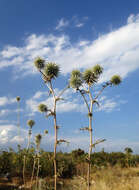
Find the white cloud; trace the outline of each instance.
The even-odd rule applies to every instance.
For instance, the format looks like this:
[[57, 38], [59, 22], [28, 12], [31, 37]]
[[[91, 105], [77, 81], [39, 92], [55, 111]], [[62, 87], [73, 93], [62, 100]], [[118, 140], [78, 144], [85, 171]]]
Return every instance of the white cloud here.
[[[0, 112], [0, 117], [6, 116], [11, 114], [16, 113], [19, 111], [18, 109], [1, 109]], [[23, 112], [25, 110], [21, 109], [20, 110], [20, 112]]]
[[84, 26], [84, 23], [79, 23], [75, 25], [77, 26], [75, 27], [80, 28]]
[[[66, 35], [57, 36], [52, 34], [48, 35], [39, 35], [33, 34], [28, 37], [25, 42], [24, 46], [20, 47], [8, 46], [1, 51], [0, 54], [1, 61], [0, 62], [0, 69], [4, 68], [8, 66], [13, 66], [17, 76], [19, 73], [21, 78], [21, 71], [23, 75], [29, 74], [33, 74], [37, 73], [34, 68], [33, 61], [37, 56], [41, 56], [47, 60], [53, 61], [58, 63], [61, 67], [61, 73], [66, 74], [70, 72], [75, 68], [84, 69], [92, 66], [99, 63], [104, 67], [104, 73], [99, 81], [102, 82], [108, 80], [114, 74], [120, 74], [124, 78], [130, 73], [138, 69], [139, 69], [139, 15], [131, 15], [128, 19], [127, 24], [121, 27], [116, 30], [100, 36], [94, 41], [91, 40], [86, 43], [86, 40], [81, 40], [76, 43], [71, 42], [71, 39]], [[61, 26], [64, 25], [64, 21], [61, 21]]]
[[119, 111], [120, 109], [120, 105], [128, 103], [127, 102], [126, 100], [121, 100], [116, 98], [118, 97], [110, 98], [109, 100], [109, 98], [105, 96], [101, 96], [98, 101], [99, 102], [99, 106], [97, 107], [95, 111], [100, 111], [109, 112], [107, 113], [114, 111]]
[[0, 117], [3, 116], [5, 116], [9, 114], [10, 112], [11, 111], [7, 109], [3, 109], [1, 110], [0, 111]]
[[56, 30], [61, 30], [69, 25], [69, 21], [65, 20], [67, 19], [61, 18], [58, 23], [56, 27]]
[[[75, 92], [71, 89], [69, 89], [63, 94], [62, 98], [65, 99], [58, 102], [57, 103], [57, 111], [58, 113], [73, 112], [87, 113], [87, 109], [81, 96], [81, 95]], [[37, 112], [38, 112], [38, 105], [41, 103], [46, 104], [50, 110], [53, 106], [53, 100], [52, 96], [48, 96], [48, 93], [43, 91], [37, 91], [31, 98], [26, 101], [26, 107], [30, 114], [33, 115]], [[121, 105], [127, 103], [127, 101], [126, 100], [122, 100], [120, 99], [116, 96], [112, 98], [108, 98], [107, 96], [101, 96], [98, 100], [99, 104], [99, 108], [96, 104], [95, 110], [93, 110], [97, 112], [101, 111], [108, 112], [108, 113], [114, 111], [119, 111]], [[56, 94], [57, 96], [60, 92], [60, 90], [59, 89], [55, 89]]]
[[[57, 112], [60, 113], [73, 111], [76, 112], [84, 112], [86, 109], [84, 104], [79, 102], [80, 101], [76, 98], [73, 98], [72, 93], [73, 95], [73, 90], [69, 89], [63, 94], [62, 98], [65, 99], [60, 101], [57, 104]], [[40, 92], [36, 92], [34, 96], [26, 101], [27, 109], [28, 110], [30, 110], [33, 115], [36, 112], [38, 112], [38, 105], [41, 103], [46, 104], [50, 110], [51, 109], [53, 108], [53, 99], [52, 97], [48, 97], [48, 94], [46, 92], [42, 92], [38, 91]], [[59, 89], [55, 89], [56, 94], [58, 95], [60, 92], [60, 90]]]
[[[20, 130], [20, 134], [22, 134], [23, 135], [19, 137], [18, 134], [18, 128], [14, 125], [9, 124], [5, 125], [0, 125], [0, 131], [1, 147], [13, 147], [13, 148], [17, 147], [17, 144], [19, 144], [23, 147], [26, 147], [27, 143], [28, 131], [22, 128]], [[130, 147], [133, 149], [134, 153], [139, 153], [139, 142], [135, 141], [130, 141], [126, 139], [119, 139], [115, 140], [111, 138], [107, 138], [105, 142], [101, 143], [98, 145], [96, 147], [93, 151], [101, 151], [103, 147], [104, 149], [104, 150], [109, 152], [116, 151], [121, 151], [123, 152], [126, 147]], [[89, 137], [87, 133], [80, 132], [79, 134], [73, 135], [72, 136], [70, 135], [64, 137], [65, 141], [66, 140], [70, 142], [69, 145], [62, 143], [59, 147], [58, 145], [58, 150], [62, 150], [68, 152], [75, 149], [80, 148], [86, 150], [84, 151], [88, 151], [89, 147]], [[41, 147], [47, 150], [47, 151], [53, 149], [53, 144], [54, 136], [50, 134], [49, 134], [45, 137], [43, 137], [41, 145]], [[31, 141], [34, 142], [34, 138], [36, 134], [33, 132]], [[61, 138], [59, 135], [59, 139], [62, 139], [63, 139], [63, 137]], [[95, 138], [96, 140], [101, 138]]]
[[16, 102], [16, 98], [12, 98], [4, 96], [2, 97], [0, 97], [0, 106], [4, 106], [10, 104], [12, 104]]
[[6, 125], [0, 125], [0, 133], [1, 145], [10, 146], [10, 147], [16, 145], [14, 144], [24, 143], [24, 142], [27, 138], [27, 131], [23, 129], [20, 128], [20, 133], [22, 133], [22, 136], [19, 137], [18, 134], [18, 128], [14, 125], [8, 124]]

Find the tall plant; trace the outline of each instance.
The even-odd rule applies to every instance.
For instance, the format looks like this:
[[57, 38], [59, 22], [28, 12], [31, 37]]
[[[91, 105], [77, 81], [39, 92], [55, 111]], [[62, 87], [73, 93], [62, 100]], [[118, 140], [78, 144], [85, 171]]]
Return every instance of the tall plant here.
[[42, 135], [40, 134], [39, 134], [35, 136], [35, 141], [37, 153], [37, 159], [38, 163], [37, 166], [38, 164], [37, 171], [37, 177], [36, 184], [38, 184], [38, 180], [40, 165], [40, 153], [39, 155], [40, 149], [40, 144], [42, 139]]
[[[103, 84], [102, 88], [98, 93], [96, 96], [92, 87], [98, 82], [100, 76], [103, 72], [103, 68], [99, 65], [98, 64], [93, 67], [89, 69], [87, 69], [82, 73], [78, 70], [73, 70], [71, 74], [70, 81], [70, 86], [75, 89], [80, 93], [84, 101], [88, 111], [89, 125], [88, 127], [81, 128], [81, 130], [87, 130], [89, 133], [90, 138], [90, 142], [88, 156], [88, 165], [87, 184], [87, 189], [90, 190], [90, 180], [91, 162], [91, 155], [93, 147], [95, 147], [95, 145], [100, 143], [104, 141], [106, 139], [98, 140], [95, 142], [93, 142], [93, 134], [92, 121], [93, 117], [94, 105], [95, 104], [99, 105], [98, 100], [98, 98], [106, 87], [120, 84], [121, 80], [120, 76], [118, 75], [114, 75], [109, 81], [104, 84]], [[83, 86], [84, 82], [86, 84], [87, 88]]]
[[61, 142], [66, 142], [66, 141], [62, 139], [58, 140], [58, 131], [59, 127], [57, 124], [57, 102], [63, 99], [60, 97], [62, 96], [65, 91], [65, 90], [69, 88], [69, 85], [64, 88], [57, 96], [55, 90], [53, 86], [53, 81], [59, 76], [60, 70], [58, 65], [54, 63], [51, 62], [45, 63], [45, 60], [41, 59], [43, 58], [38, 57], [35, 61], [34, 63], [39, 72], [41, 73], [43, 81], [44, 81], [49, 91], [49, 94], [52, 95], [53, 99], [53, 108], [51, 109], [49, 109], [47, 105], [43, 104], [40, 104], [38, 107], [39, 111], [46, 114], [47, 117], [51, 116], [53, 117], [54, 125], [54, 134], [55, 138], [54, 143], [54, 179], [55, 177], [54, 184], [54, 189], [56, 190], [57, 188], [57, 163], [56, 159], [57, 145]]
[[28, 134], [28, 138], [27, 151], [29, 149], [30, 145], [30, 140], [32, 132], [32, 128], [35, 124], [35, 121], [33, 120], [29, 120], [28, 119], [27, 124], [29, 127]]
[[17, 105], [17, 121], [18, 133], [19, 138], [20, 136], [20, 102], [21, 98], [18, 96], [16, 97]]
[[[29, 120], [28, 119], [27, 124], [29, 127], [28, 133], [28, 137], [27, 150], [27, 154], [29, 152], [30, 142], [30, 140], [32, 132], [32, 128], [35, 124], [35, 121], [33, 120]], [[26, 153], [23, 158], [23, 175], [24, 187], [26, 182], [25, 180], [25, 176], [26, 162]]]

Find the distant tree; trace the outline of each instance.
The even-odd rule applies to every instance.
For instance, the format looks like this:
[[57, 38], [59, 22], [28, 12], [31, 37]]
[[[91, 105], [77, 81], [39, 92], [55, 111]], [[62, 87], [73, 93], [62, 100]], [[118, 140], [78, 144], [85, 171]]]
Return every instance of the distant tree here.
[[127, 165], [129, 168], [131, 165], [132, 156], [130, 155], [134, 152], [133, 151], [130, 147], [126, 147], [124, 150], [126, 155], [126, 159]]
[[[81, 129], [81, 130], [85, 130], [89, 132], [90, 136], [90, 142], [88, 156], [88, 174], [87, 178], [88, 184], [88, 190], [90, 190], [90, 182], [91, 158], [92, 148], [96, 146], [95, 145], [100, 143], [104, 141], [106, 139], [98, 140], [93, 143], [93, 136], [92, 131], [93, 131], [92, 127], [92, 123], [94, 107], [95, 104], [99, 106], [98, 98], [106, 87], [111, 86], [115, 86], [121, 83], [121, 79], [119, 75], [114, 75], [109, 81], [102, 85], [102, 89], [95, 95], [93, 86], [98, 82], [100, 76], [103, 72], [103, 68], [99, 65], [98, 64], [93, 67], [89, 69], [87, 69], [82, 73], [78, 70], [73, 70], [71, 73], [70, 82], [70, 86], [75, 89], [76, 89], [76, 91], [80, 93], [84, 101], [88, 111], [89, 122], [89, 126], [82, 128]], [[87, 90], [86, 88], [87, 85]], [[85, 87], [84, 85], [85, 83]]]
[[133, 153], [133, 151], [130, 147], [126, 147], [124, 150], [127, 156], [128, 155], [129, 155]]
[[57, 78], [59, 76], [60, 70], [59, 66], [56, 64], [51, 62], [45, 63], [45, 60], [39, 57], [35, 59], [34, 63], [36, 67], [41, 74], [43, 80], [47, 87], [49, 91], [49, 94], [52, 95], [53, 99], [53, 108], [51, 109], [49, 109], [47, 105], [43, 104], [40, 104], [38, 107], [39, 111], [46, 114], [46, 117], [52, 116], [54, 121], [55, 138], [54, 147], [54, 178], [55, 176], [54, 189], [56, 190], [57, 186], [57, 166], [56, 159], [57, 145], [63, 142], [67, 142], [67, 141], [63, 139], [59, 139], [58, 141], [58, 131], [59, 127], [57, 124], [57, 102], [63, 100], [61, 97], [65, 91], [66, 90], [70, 87], [69, 86], [68, 84], [66, 88], [64, 88], [57, 96], [55, 90], [53, 86], [53, 80]]

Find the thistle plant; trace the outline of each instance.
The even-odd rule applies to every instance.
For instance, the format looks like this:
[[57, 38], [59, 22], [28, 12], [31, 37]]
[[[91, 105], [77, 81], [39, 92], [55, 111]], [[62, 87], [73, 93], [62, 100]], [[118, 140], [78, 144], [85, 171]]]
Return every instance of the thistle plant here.
[[[32, 127], [35, 125], [35, 121], [33, 120], [29, 120], [28, 119], [27, 124], [29, 127], [28, 134], [28, 138], [27, 149], [27, 153], [28, 153], [30, 145], [30, 140], [32, 132]], [[23, 162], [23, 176], [24, 186], [25, 184], [25, 176], [26, 162], [26, 155], [24, 155]]]
[[[98, 64], [93, 67], [89, 69], [87, 69], [82, 73], [78, 70], [73, 70], [71, 74], [70, 81], [70, 86], [75, 89], [76, 89], [76, 91], [80, 93], [84, 101], [88, 111], [89, 125], [89, 126], [82, 128], [81, 129], [81, 130], [85, 130], [89, 132], [90, 139], [90, 143], [89, 148], [87, 161], [88, 163], [87, 185], [87, 189], [90, 190], [90, 179], [91, 163], [91, 159], [92, 149], [98, 144], [104, 141], [105, 141], [105, 139], [101, 139], [96, 141], [97, 142], [93, 142], [93, 132], [92, 123], [94, 107], [95, 104], [99, 105], [98, 100], [98, 98], [106, 87], [111, 86], [115, 86], [120, 84], [121, 83], [121, 79], [119, 75], [114, 75], [109, 81], [104, 84], [103, 84], [101, 89], [95, 97], [94, 95], [94, 91], [92, 88], [98, 81], [100, 76], [103, 72], [103, 68], [99, 65]], [[87, 85], [87, 89], [83, 87], [85, 83]]]
[[20, 136], [20, 101], [21, 99], [18, 95], [16, 98], [18, 108], [17, 106], [17, 122], [18, 132], [18, 136]]
[[39, 155], [40, 148], [40, 144], [42, 139], [42, 135], [40, 134], [39, 134], [35, 136], [35, 141], [37, 153], [37, 166], [38, 164], [37, 171], [37, 177], [36, 184], [38, 184], [38, 180], [40, 165], [40, 153]]
[[27, 151], [29, 148], [30, 144], [30, 140], [32, 132], [32, 128], [35, 124], [35, 121], [33, 120], [29, 120], [28, 119], [27, 124], [29, 127], [28, 134], [28, 138]]
[[[57, 188], [57, 168], [56, 159], [57, 146], [59, 143], [61, 139], [59, 141], [58, 138], [58, 131], [59, 127], [57, 124], [57, 102], [62, 100], [61, 96], [62, 96], [65, 91], [69, 88], [69, 85], [67, 85], [57, 96], [53, 86], [53, 81], [59, 76], [60, 70], [58, 65], [54, 63], [51, 62], [45, 63], [45, 61], [39, 57], [40, 58], [36, 58], [34, 63], [36, 67], [41, 74], [43, 80], [47, 87], [49, 91], [49, 93], [53, 98], [53, 108], [51, 109], [49, 109], [47, 105], [43, 104], [41, 104], [38, 106], [38, 110], [42, 113], [45, 113], [47, 118], [50, 116], [52, 116], [54, 121], [54, 134], [55, 138], [54, 143], [54, 179], [55, 177], [54, 184], [54, 189], [56, 190]], [[62, 141], [65, 142], [65, 141], [66, 140]]]

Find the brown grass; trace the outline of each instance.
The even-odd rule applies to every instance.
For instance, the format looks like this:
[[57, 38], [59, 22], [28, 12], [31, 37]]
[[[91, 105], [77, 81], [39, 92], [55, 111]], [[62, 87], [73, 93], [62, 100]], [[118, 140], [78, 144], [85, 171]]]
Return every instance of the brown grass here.
[[[95, 171], [92, 173], [91, 178], [92, 185], [91, 186], [91, 190], [139, 190], [139, 168], [128, 168], [124, 169], [118, 168], [108, 168], [106, 169], [102, 169]], [[67, 188], [65, 189], [70, 190], [75, 190], [79, 189], [82, 190], [86, 190], [86, 181], [84, 178], [80, 177], [76, 177], [72, 180], [67, 180], [66, 184]]]
[[[91, 190], [139, 190], [139, 167], [137, 168], [126, 168], [122, 169], [118, 167], [114, 167], [116, 168], [107, 168], [99, 169], [92, 171], [91, 178]], [[58, 181], [58, 190], [86, 190], [86, 179], [80, 176], [77, 176], [72, 179], [68, 179], [64, 180], [60, 179]], [[16, 178], [13, 178], [11, 182], [11, 183], [4, 179], [1, 179], [0, 182], [0, 187], [5, 184], [8, 188], [9, 185], [19, 185], [19, 180], [17, 184]], [[46, 180], [39, 179], [45, 182], [47, 186], [52, 187], [53, 185], [53, 179], [46, 178]], [[41, 190], [52, 189], [50, 188], [46, 188], [46, 185], [45, 188], [40, 188]]]

